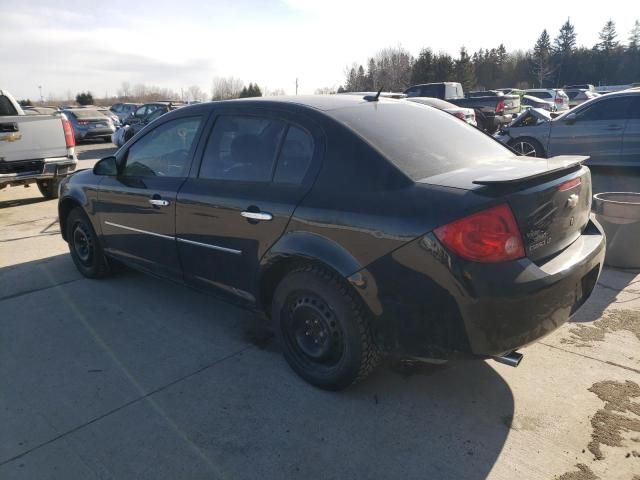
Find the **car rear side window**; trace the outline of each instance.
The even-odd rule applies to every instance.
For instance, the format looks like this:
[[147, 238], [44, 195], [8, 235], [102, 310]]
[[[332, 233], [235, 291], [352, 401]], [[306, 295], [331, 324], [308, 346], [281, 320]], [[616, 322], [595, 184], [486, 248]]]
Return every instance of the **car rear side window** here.
[[191, 157], [191, 150], [201, 123], [201, 116], [175, 119], [160, 125], [146, 134], [129, 148], [123, 173], [124, 176], [138, 176], [183, 177], [187, 175]]
[[276, 154], [286, 127], [285, 123], [279, 120], [261, 116], [222, 115], [217, 119], [208, 140], [199, 174], [199, 178], [240, 181], [265, 182], [271, 181]]
[[414, 180], [418, 180], [464, 168], [469, 168], [499, 159], [513, 157], [513, 153], [494, 139], [447, 113], [412, 102], [390, 101], [379, 101], [335, 110], [331, 112], [335, 118], [358, 134], [409, 177]]
[[622, 120], [626, 119], [630, 104], [629, 97], [614, 97], [616, 98], [603, 99], [592, 104], [577, 114], [578, 120], [581, 121], [601, 121]]
[[311, 163], [314, 149], [314, 144], [313, 139], [309, 133], [299, 127], [291, 125], [288, 130], [280, 152], [274, 178], [274, 182], [278, 183], [299, 184], [301, 183]]
[[532, 91], [534, 92], [529, 92], [529, 95], [534, 96], [538, 98], [544, 99], [548, 99], [552, 98], [552, 96], [549, 92], [539, 91]]

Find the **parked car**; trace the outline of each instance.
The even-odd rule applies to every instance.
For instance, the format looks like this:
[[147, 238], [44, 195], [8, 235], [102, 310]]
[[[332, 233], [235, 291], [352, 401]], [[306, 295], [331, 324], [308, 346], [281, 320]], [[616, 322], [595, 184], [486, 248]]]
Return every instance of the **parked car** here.
[[599, 94], [583, 89], [566, 89], [565, 92], [569, 98], [569, 103], [570, 109], [592, 98], [599, 96]]
[[106, 107], [102, 107], [98, 106], [93, 108], [98, 111], [107, 117], [110, 118], [115, 128], [120, 128], [121, 124], [119, 117], [108, 108]]
[[160, 110], [164, 113], [186, 105], [184, 102], [161, 101], [159, 102], [153, 102], [144, 104], [139, 107], [131, 114], [127, 117], [123, 123], [125, 125], [133, 125], [139, 123], [143, 123], [146, 118], [157, 110]]
[[480, 358], [492, 357], [515, 366], [522, 357], [513, 351], [557, 329], [585, 302], [597, 281], [604, 258], [605, 239], [597, 224], [590, 220], [591, 184], [589, 170], [580, 164], [584, 156], [552, 161], [520, 157], [476, 129], [439, 110], [409, 102], [382, 98], [373, 101], [354, 96], [322, 95], [237, 100], [205, 103], [175, 110], [152, 122], [114, 155], [62, 182], [59, 206], [60, 228], [78, 270], [90, 279], [107, 275], [113, 259], [268, 312], [288, 362], [301, 377], [318, 387], [337, 390], [363, 378], [375, 368], [382, 352], [441, 359], [467, 354]]
[[594, 85], [592, 84], [577, 84], [575, 85], [570, 85], [563, 87], [563, 89], [566, 93], [567, 90], [585, 90], [589, 91], [593, 93], [596, 93], [596, 89]]
[[543, 100], [550, 101], [554, 103], [558, 112], [569, 110], [569, 98], [566, 94], [562, 89], [530, 89], [525, 92], [529, 95], [539, 98]]
[[113, 113], [117, 115], [121, 123], [123, 122], [134, 112], [142, 105], [138, 103], [115, 103], [109, 108]]
[[157, 108], [139, 122], [135, 122], [131, 124], [128, 124], [117, 130], [112, 136], [112, 142], [118, 147], [122, 146], [147, 125], [156, 119], [167, 113], [168, 109], [162, 108]]
[[107, 117], [97, 110], [93, 109], [76, 108], [62, 111], [70, 122], [73, 128], [75, 140], [77, 142], [85, 140], [100, 139], [107, 142], [111, 142], [111, 136], [116, 130], [110, 118]]
[[524, 95], [521, 100], [521, 105], [526, 108], [540, 108], [546, 110], [550, 112], [556, 112], [556, 107], [553, 101], [547, 101], [531, 95]]
[[0, 90], [0, 190], [10, 186], [37, 184], [39, 190], [45, 198], [57, 198], [59, 181], [76, 169], [77, 161], [72, 127], [67, 119], [59, 113], [48, 115], [43, 114], [27, 115], [9, 92], [5, 90]]
[[476, 113], [476, 121], [479, 128], [493, 134], [501, 126], [510, 123], [513, 118], [513, 114], [520, 111], [519, 96], [515, 95], [506, 96], [497, 92], [484, 92], [480, 95], [465, 96], [462, 85], [456, 82], [441, 82], [416, 85], [409, 87], [404, 93], [409, 97], [430, 97], [442, 99], [464, 108], [473, 108]]
[[466, 122], [477, 128], [477, 124], [474, 110], [470, 108], [465, 108], [459, 107], [449, 102], [437, 98], [421, 97], [407, 98], [408, 101], [430, 106], [446, 112]]
[[568, 154], [577, 155], [590, 155], [587, 165], [630, 166], [640, 167], [640, 91], [624, 91], [611, 93], [590, 100], [550, 121], [537, 122], [533, 124], [515, 124], [502, 130], [497, 138], [523, 154], [540, 157], [549, 157]]

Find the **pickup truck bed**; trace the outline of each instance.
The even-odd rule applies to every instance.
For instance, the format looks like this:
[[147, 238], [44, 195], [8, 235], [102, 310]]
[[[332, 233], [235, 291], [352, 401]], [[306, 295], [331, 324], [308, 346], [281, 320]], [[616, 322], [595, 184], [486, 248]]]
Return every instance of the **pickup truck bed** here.
[[57, 198], [57, 187], [61, 179], [75, 170], [77, 163], [74, 146], [73, 132], [67, 120], [62, 114], [46, 115], [25, 115], [8, 92], [0, 90], [0, 189], [13, 185], [23, 185], [36, 182], [42, 194], [47, 198]]

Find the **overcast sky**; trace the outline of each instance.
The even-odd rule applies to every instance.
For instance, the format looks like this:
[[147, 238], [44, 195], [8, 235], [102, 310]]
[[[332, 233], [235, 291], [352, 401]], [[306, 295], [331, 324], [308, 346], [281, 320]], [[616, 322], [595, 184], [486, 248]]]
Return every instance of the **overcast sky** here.
[[579, 44], [591, 47], [597, 40], [597, 33], [609, 17], [615, 21], [620, 39], [625, 42], [635, 19], [640, 17], [638, 2], [631, 0], [611, 0], [595, 8], [583, 0], [541, 0], [516, 3], [492, 2], [406, 0], [395, 5], [390, 1], [308, 0], [160, 1], [120, 0], [96, 1], [60, 0], [53, 2], [22, 0], [0, 0], [0, 88], [6, 88], [18, 98], [38, 99], [38, 85], [42, 85], [43, 95], [63, 97], [88, 89], [97, 96], [114, 95], [123, 81], [180, 89], [196, 84], [209, 93], [214, 76], [234, 76], [270, 89], [283, 89], [288, 93], [295, 93], [295, 78], [299, 78], [301, 93], [312, 93], [316, 88], [339, 85], [344, 79], [345, 67], [355, 61], [363, 63], [378, 50], [387, 46], [403, 46], [416, 56], [423, 46], [456, 54], [463, 44], [470, 52], [504, 43], [508, 50], [531, 48], [543, 28], [547, 28], [553, 39], [568, 16], [575, 25]]

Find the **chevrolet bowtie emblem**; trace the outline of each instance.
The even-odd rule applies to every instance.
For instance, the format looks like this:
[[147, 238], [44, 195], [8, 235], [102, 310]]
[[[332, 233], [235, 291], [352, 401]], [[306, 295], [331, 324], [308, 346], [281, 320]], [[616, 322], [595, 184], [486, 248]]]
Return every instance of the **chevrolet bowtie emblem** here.
[[579, 201], [579, 197], [577, 194], [573, 194], [569, 196], [567, 200], [567, 208], [568, 208], [572, 209], [576, 207]]
[[10, 133], [3, 136], [0, 136], [0, 141], [2, 141], [13, 142], [21, 139], [22, 135], [19, 133]]

